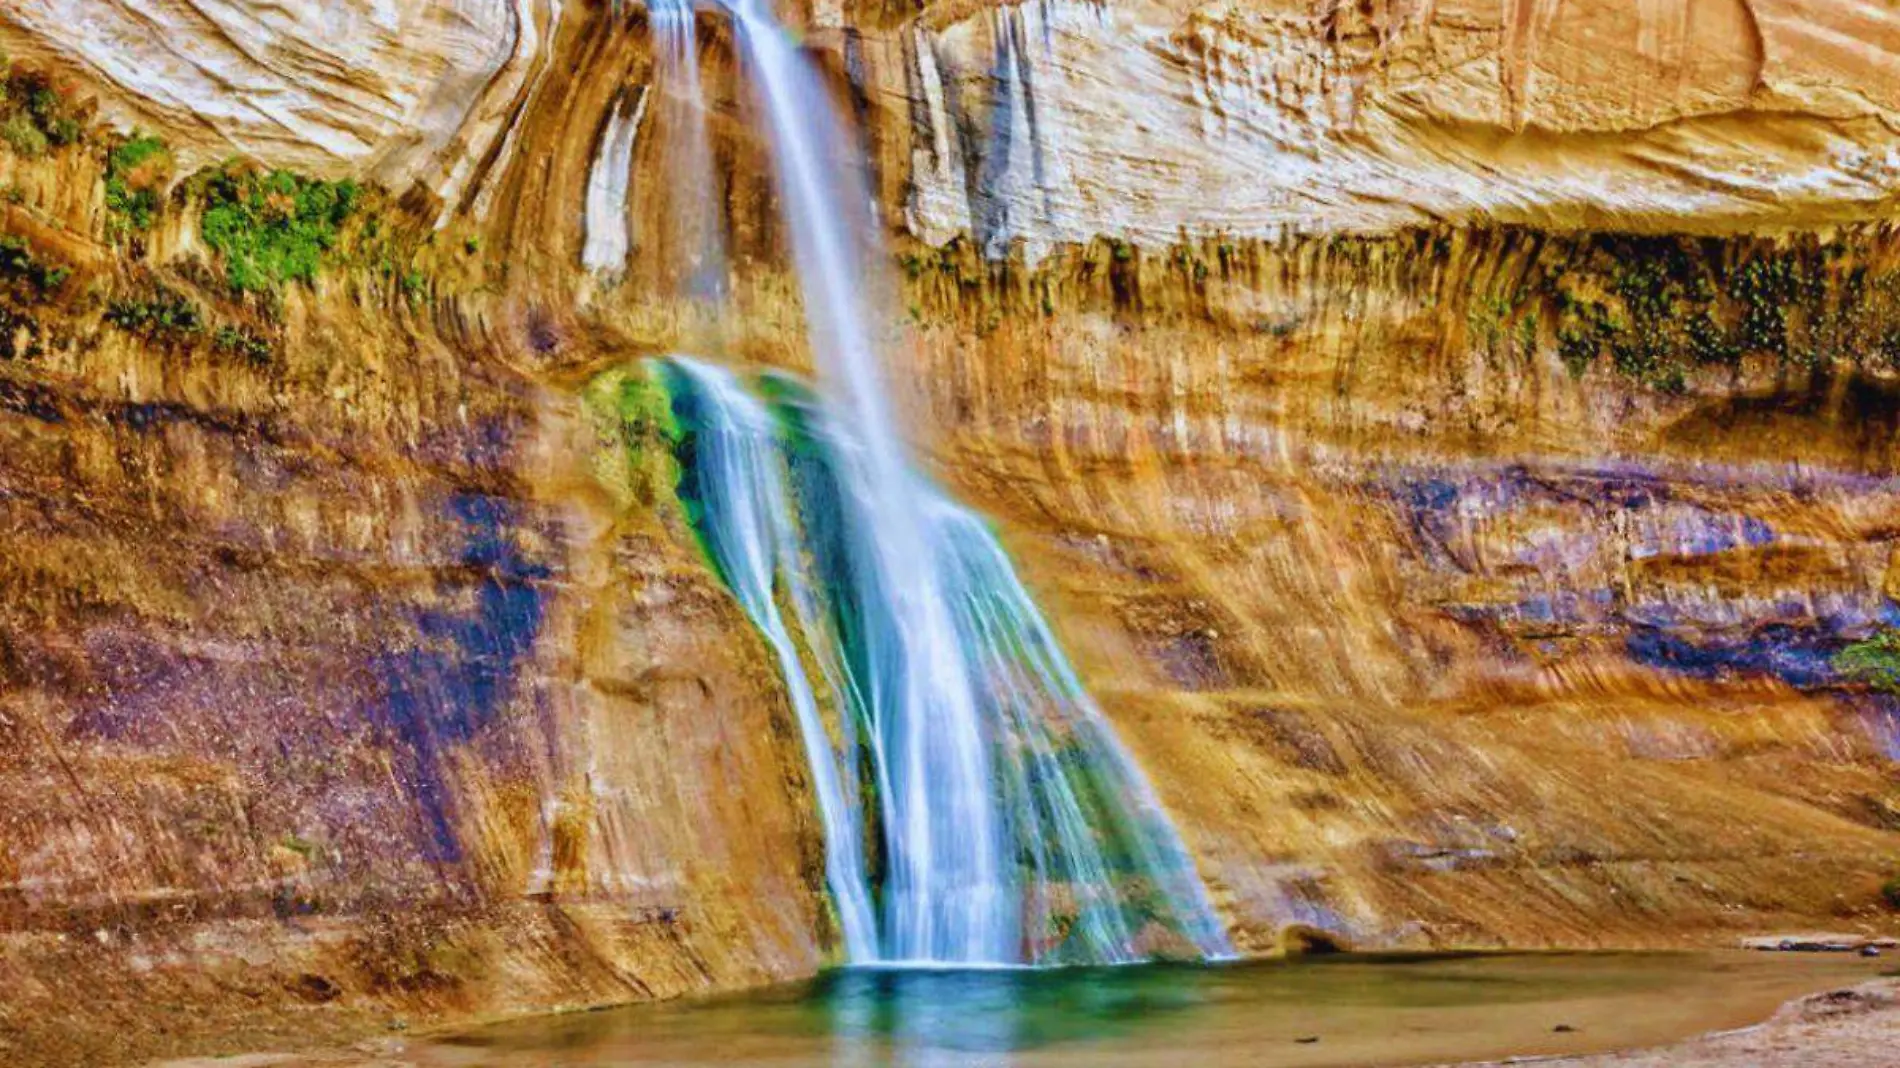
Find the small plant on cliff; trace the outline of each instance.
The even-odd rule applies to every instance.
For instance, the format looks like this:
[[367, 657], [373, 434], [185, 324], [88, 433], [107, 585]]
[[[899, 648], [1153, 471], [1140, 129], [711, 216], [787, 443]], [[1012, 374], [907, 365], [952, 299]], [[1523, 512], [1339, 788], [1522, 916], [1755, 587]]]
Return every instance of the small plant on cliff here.
[[1513, 303], [1504, 297], [1496, 295], [1485, 295], [1473, 299], [1467, 310], [1466, 319], [1467, 336], [1472, 340], [1489, 356], [1498, 355], [1507, 334], [1507, 328], [1511, 326], [1514, 310]]
[[261, 367], [268, 365], [274, 356], [274, 347], [268, 339], [245, 327], [226, 325], [218, 328], [213, 337], [214, 346], [219, 352], [240, 357], [254, 366]]
[[362, 190], [352, 181], [331, 182], [309, 179], [284, 170], [262, 173], [232, 163], [194, 179], [193, 192], [203, 200], [202, 237], [224, 260], [228, 285], [238, 293], [272, 292], [286, 282], [312, 282], [339, 240], [341, 227], [356, 212]]
[[38, 158], [54, 148], [75, 144], [82, 138], [84, 127], [81, 117], [68, 95], [44, 72], [13, 67], [0, 56], [0, 126], [0, 137], [16, 155], [27, 158]]
[[1846, 679], [1862, 683], [1875, 690], [1892, 694], [1900, 694], [1900, 630], [1890, 629], [1880, 630], [1863, 641], [1850, 644], [1834, 656], [1833, 665]]
[[1900, 875], [1896, 875], [1885, 882], [1881, 889], [1881, 895], [1883, 900], [1890, 909], [1900, 912]]
[[428, 295], [428, 277], [418, 269], [412, 268], [403, 272], [399, 279], [399, 284], [406, 300], [413, 305], [422, 303]]
[[69, 268], [62, 266], [50, 266], [38, 258], [23, 239], [10, 235], [0, 235], [0, 279], [15, 296], [30, 301], [46, 299], [61, 288], [71, 273]]
[[205, 317], [198, 305], [175, 291], [159, 286], [145, 296], [111, 301], [104, 317], [108, 323], [128, 333], [159, 344], [182, 346], [202, 334], [205, 328]]
[[116, 146], [108, 155], [105, 184], [109, 234], [114, 238], [150, 230], [162, 206], [160, 193], [171, 166], [171, 154], [162, 139], [151, 136], [136, 136]]
[[34, 127], [29, 118], [22, 114], [15, 113], [0, 121], [0, 140], [4, 140], [16, 155], [29, 159], [36, 159], [45, 154], [49, 146], [43, 134]]

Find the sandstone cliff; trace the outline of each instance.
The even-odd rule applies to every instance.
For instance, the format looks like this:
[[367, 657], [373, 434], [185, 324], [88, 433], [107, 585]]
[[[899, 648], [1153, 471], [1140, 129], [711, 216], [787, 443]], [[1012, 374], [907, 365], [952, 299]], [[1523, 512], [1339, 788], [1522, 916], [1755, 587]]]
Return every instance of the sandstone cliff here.
[[[796, 15], [863, 132], [896, 248], [909, 363], [894, 374], [938, 478], [995, 517], [1078, 662], [1175, 814], [1241, 944], [1263, 952], [1312, 930], [1363, 945], [1645, 945], [1707, 940], [1778, 923], [1889, 925], [1875, 888], [1900, 859], [1900, 730], [1892, 700], [1847, 684], [1832, 659], [1845, 644], [1893, 621], [1900, 240], [1880, 221], [1893, 180], [1896, 14], [1883, 2], [1254, 2], [1237, 5], [817, 5]], [[710, 325], [656, 298], [671, 189], [647, 125], [633, 125], [625, 277], [583, 270], [588, 190], [615, 110], [634, 115], [652, 72], [643, 13], [607, 3], [22, 3], [0, 10], [0, 48], [15, 59], [0, 117], [0, 436], [0, 799], [0, 1051], [17, 1060], [107, 1062], [349, 1035], [393, 1025], [715, 989], [809, 973], [832, 946], [818, 875], [820, 843], [790, 718], [762, 649], [701, 559], [636, 434], [597, 401], [631, 360], [684, 345], [750, 364], [806, 364], [769, 177], [721, 20], [703, 19], [715, 160], [742, 316]], [[315, 250], [231, 241], [236, 224], [317, 234]]]

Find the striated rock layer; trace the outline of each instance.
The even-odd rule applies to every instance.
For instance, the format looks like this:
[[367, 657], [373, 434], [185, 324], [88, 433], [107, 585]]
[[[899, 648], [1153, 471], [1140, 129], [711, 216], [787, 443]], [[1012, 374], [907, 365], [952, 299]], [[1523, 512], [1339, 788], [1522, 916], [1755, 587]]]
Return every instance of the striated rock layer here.
[[933, 243], [966, 230], [987, 248], [1022, 239], [1032, 251], [1108, 233], [1146, 243], [1171, 241], [1178, 233], [1367, 230], [1432, 221], [1484, 218], [1564, 224], [1727, 226], [1877, 205], [1889, 198], [1895, 175], [1895, 79], [1900, 20], [1887, 4], [1658, 0], [1633, 4], [1422, 0], [1353, 4], [1285, 0], [1239, 4], [1113, 4], [1055, 0], [989, 8], [937, 6], [895, 34], [904, 59], [899, 85], [912, 113], [910, 226]]
[[1767, 925], [1812, 909], [1883, 923], [1868, 897], [1895, 845], [1892, 703], [1838, 690], [1831, 653], [1894, 615], [1886, 593], [1895, 513], [1890, 386], [1874, 379], [1736, 368], [1664, 395], [1597, 367], [1576, 380], [1536, 328], [1473, 326], [1464, 312], [1493, 279], [1525, 279], [1563, 264], [1576, 249], [1527, 231], [1504, 231], [1417, 238], [1240, 248], [1200, 283], [1173, 262], [1082, 256], [1045, 272], [1057, 312], [978, 317], [977, 336], [929, 322], [918, 345], [948, 478], [1008, 522], [1029, 574], [1043, 576], [1085, 670], [1164, 793], [1252, 946], [1265, 949], [1287, 925], [1311, 925], [1366, 944], [1621, 944], [1690, 931]]
[[[891, 375], [937, 477], [989, 514], [1179, 825], [1239, 942], [1253, 952], [1334, 942], [1378, 947], [1673, 945], [1778, 927], [1892, 930], [1880, 881], [1900, 865], [1900, 714], [1833, 665], [1846, 643], [1893, 622], [1900, 239], [1877, 222], [1891, 179], [1894, 15], [1884, 3], [814, 6], [808, 41], [859, 121], [892, 227], [907, 364]], [[85, 4], [25, 0], [0, 11], [0, 44], [89, 117], [162, 135], [167, 155], [118, 185], [158, 190], [149, 229], [130, 224], [108, 158], [105, 129], [0, 143], [0, 1061], [111, 1063], [340, 1039], [377, 1029], [754, 984], [809, 973], [834, 951], [819, 833], [790, 712], [768, 655], [711, 573], [669, 493], [664, 441], [602, 398], [638, 358], [681, 348], [755, 366], [807, 366], [794, 283], [728, 31], [702, 19], [717, 199], [743, 314], [723, 325], [654, 298], [673, 263], [643, 14], [616, 4]], [[207, 221], [203, 164], [235, 154], [381, 189], [307, 280], [236, 293]]]

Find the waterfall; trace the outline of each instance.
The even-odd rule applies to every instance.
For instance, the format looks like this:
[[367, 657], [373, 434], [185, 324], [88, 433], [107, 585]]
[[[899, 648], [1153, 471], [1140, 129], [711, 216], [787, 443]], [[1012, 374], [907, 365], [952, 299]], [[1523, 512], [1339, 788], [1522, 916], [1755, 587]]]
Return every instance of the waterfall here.
[[871, 736], [885, 779], [879, 794], [890, 853], [884, 889], [887, 955], [905, 960], [992, 961], [1015, 959], [1017, 933], [1004, 883], [1011, 863], [991, 793], [991, 752], [970, 680], [956, 651], [956, 632], [938, 565], [922, 526], [923, 505], [885, 400], [872, 333], [880, 326], [877, 305], [865, 300], [876, 252], [868, 189], [819, 75], [760, 3], [735, 0], [734, 23], [767, 118], [780, 198], [789, 224], [813, 350], [831, 395], [862, 444], [841, 473], [858, 491], [850, 496], [869, 512], [864, 528], [875, 533], [849, 563], [864, 600], [866, 659], [876, 667], [863, 678]]
[[[661, 371], [679, 430], [680, 494], [716, 568], [769, 645], [781, 669], [803, 735], [826, 836], [828, 881], [853, 963], [988, 964], [1119, 963], [1154, 954], [1221, 956], [1231, 952], [1191, 861], [1143, 776], [1092, 702], [987, 524], [914, 474], [904, 472], [922, 551], [909, 574], [894, 577], [882, 571], [887, 506], [864, 470], [868, 445], [834, 408], [795, 381], [778, 376], [750, 389], [729, 372], [674, 356]], [[987, 778], [978, 797], [939, 790], [938, 766], [917, 759], [921, 737], [952, 711], [971, 715], [958, 735], [975, 735]], [[911, 579], [924, 574], [941, 597], [946, 629], [937, 648], [916, 651], [891, 636], [904, 621]], [[971, 841], [920, 843], [908, 838], [948, 815], [995, 828], [989, 857], [959, 855]], [[931, 863], [968, 892], [976, 869], [995, 879], [980, 895], [951, 896], [916, 881]], [[907, 674], [968, 697], [967, 707], [925, 702]], [[866, 817], [876, 810], [882, 862], [866, 857]]]
[[670, 182], [664, 190], [667, 250], [678, 273], [671, 280], [675, 293], [716, 304], [724, 298], [727, 287], [724, 237], [720, 230], [716, 183], [706, 119], [706, 103], [700, 75], [695, 11], [690, 0], [650, 0], [649, 15], [654, 42], [655, 80], [659, 98], [655, 121], [668, 158]]
[[680, 427], [681, 493], [709, 555], [779, 662], [803, 733], [826, 835], [828, 881], [851, 962], [974, 965], [1123, 962], [1156, 954], [1216, 956], [1232, 952], [1186, 851], [1147, 783], [1085, 691], [988, 526], [915, 473], [879, 380], [889, 279], [861, 166], [817, 72], [758, 0], [726, 0], [766, 122], [823, 393], [778, 376], [753, 387], [696, 361], [674, 357], [662, 370]]
[[781, 584], [808, 633], [814, 633], [817, 598], [797, 560], [798, 538], [774, 440], [773, 415], [728, 372], [678, 356], [668, 364], [671, 397], [683, 425], [693, 428], [692, 460], [683, 468], [681, 494], [701, 506], [696, 526], [734, 596], [770, 646], [784, 678], [804, 742], [827, 847], [826, 874], [849, 960], [871, 960], [877, 956], [876, 931], [864, 868], [863, 829], [853, 759], [857, 747], [853, 720], [844, 717], [835, 744], [820, 709], [817, 692], [803, 665], [794, 635], [776, 596]]

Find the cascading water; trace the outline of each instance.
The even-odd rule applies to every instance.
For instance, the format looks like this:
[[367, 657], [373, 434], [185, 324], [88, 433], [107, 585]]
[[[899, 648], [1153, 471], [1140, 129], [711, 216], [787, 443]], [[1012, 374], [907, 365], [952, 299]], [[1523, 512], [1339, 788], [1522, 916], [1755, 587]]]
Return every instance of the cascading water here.
[[[1213, 957], [1232, 952], [1185, 850], [1142, 776], [1088, 697], [1001, 549], [981, 519], [947, 499], [912, 470], [878, 375], [885, 278], [866, 186], [818, 73], [756, 0], [728, 0], [729, 9], [764, 111], [824, 394], [816, 397], [789, 380], [773, 379], [755, 396], [730, 375], [682, 357], [669, 361], [664, 374], [681, 430], [682, 485], [706, 548], [780, 663], [804, 736], [826, 834], [828, 880], [851, 962], [962, 965], [1122, 962], [1164, 951]], [[874, 811], [878, 853], [867, 850], [865, 821]]]
[[650, 0], [649, 15], [655, 46], [655, 78], [660, 99], [655, 118], [674, 179], [665, 190], [666, 246], [678, 274], [672, 278], [672, 289], [684, 296], [716, 304], [724, 298], [726, 287], [725, 245], [720, 229], [704, 96], [699, 67], [696, 13], [690, 0]]
[[877, 959], [877, 934], [865, 875], [861, 808], [853, 764], [857, 745], [853, 719], [839, 719], [840, 736], [835, 743], [820, 710], [818, 694], [801, 661], [797, 640], [776, 595], [783, 588], [807, 634], [813, 634], [818, 598], [798, 560], [799, 536], [775, 444], [774, 415], [729, 372], [678, 356], [671, 361], [673, 403], [681, 423], [694, 429], [690, 462], [683, 466], [681, 493], [701, 506], [696, 525], [727, 586], [771, 647], [785, 680], [807, 753], [827, 845], [827, 877], [849, 960]]
[[[790, 379], [773, 378], [750, 392], [730, 373], [676, 356], [662, 370], [680, 435], [681, 490], [710, 556], [779, 659], [805, 737], [827, 835], [828, 875], [850, 948], [869, 896], [850, 873], [863, 873], [879, 885], [884, 909], [868, 954], [850, 949], [853, 962], [960, 964], [1125, 962], [1152, 954], [1222, 955], [1230, 951], [1189, 858], [1141, 774], [1089, 698], [1002, 549], [981, 519], [906, 471], [923, 551], [916, 563], [942, 592], [949, 629], [925, 667], [956, 674], [945, 682], [967, 694], [987, 773], [980, 816], [997, 829], [996, 885], [952, 920], [999, 948], [990, 955], [927, 955], [908, 939], [931, 928], [912, 913], [920, 908], [953, 909], [957, 904], [895, 884], [911, 828], [896, 798], [955, 807], [968, 798], [937, 795], [931, 768], [888, 740], [894, 720], [921, 734], [934, 725], [917, 717], [946, 714], [944, 705], [879, 705], [877, 695], [905, 692], [889, 672], [913, 670], [889, 636], [901, 622], [903, 585], [877, 570], [885, 512], [863, 470], [866, 446], [830, 406]], [[884, 856], [882, 868], [865, 858], [862, 816], [875, 804]]]
[[817, 73], [761, 5], [736, 0], [732, 16], [769, 123], [778, 189], [790, 227], [812, 345], [825, 381], [862, 444], [845, 473], [873, 516], [865, 529], [876, 532], [849, 563], [867, 610], [862, 639], [870, 669], [861, 680], [870, 733], [880, 772], [879, 796], [889, 852], [884, 887], [884, 956], [902, 960], [989, 962], [1019, 959], [1018, 934], [1004, 882], [1009, 864], [991, 783], [990, 750], [969, 678], [957, 653], [955, 626], [920, 519], [920, 503], [877, 376], [873, 307], [862, 299], [874, 275], [868, 190], [849, 160], [846, 139]]

